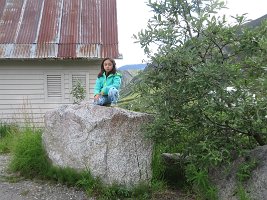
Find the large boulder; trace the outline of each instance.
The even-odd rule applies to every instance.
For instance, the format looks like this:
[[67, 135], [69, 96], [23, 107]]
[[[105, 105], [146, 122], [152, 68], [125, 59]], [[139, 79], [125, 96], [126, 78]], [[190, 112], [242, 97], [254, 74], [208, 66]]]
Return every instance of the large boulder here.
[[149, 181], [151, 177], [152, 143], [148, 139], [144, 138], [140, 130], [142, 125], [149, 122], [152, 119], [150, 115], [142, 113], [128, 111], [120, 108], [108, 107], [86, 104], [84, 103], [80, 105], [66, 105], [50, 111], [45, 114], [45, 129], [42, 137], [44, 146], [49, 157], [54, 165], [62, 167], [70, 167], [77, 170], [90, 170], [93, 176], [98, 177], [106, 184], [116, 183], [130, 186]]
[[[236, 200], [240, 199], [240, 194], [238, 194], [238, 190], [241, 184], [246, 194], [249, 199], [254, 200], [267, 200], [267, 145], [263, 145], [265, 146], [260, 146], [252, 150], [246, 155], [238, 158], [229, 166], [214, 170], [212, 174], [212, 179], [218, 189], [219, 200]], [[252, 161], [257, 163], [254, 170], [251, 172], [250, 177], [247, 181], [241, 183], [237, 180], [237, 176], [238, 170], [243, 165], [249, 165]]]

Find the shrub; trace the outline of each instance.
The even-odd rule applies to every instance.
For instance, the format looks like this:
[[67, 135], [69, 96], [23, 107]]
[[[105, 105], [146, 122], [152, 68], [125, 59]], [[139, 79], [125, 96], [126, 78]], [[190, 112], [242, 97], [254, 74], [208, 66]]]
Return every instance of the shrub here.
[[78, 104], [79, 103], [83, 100], [85, 99], [86, 95], [86, 91], [84, 87], [80, 81], [76, 81], [76, 82], [71, 91], [72, 96], [73, 94], [74, 99], [74, 103]]

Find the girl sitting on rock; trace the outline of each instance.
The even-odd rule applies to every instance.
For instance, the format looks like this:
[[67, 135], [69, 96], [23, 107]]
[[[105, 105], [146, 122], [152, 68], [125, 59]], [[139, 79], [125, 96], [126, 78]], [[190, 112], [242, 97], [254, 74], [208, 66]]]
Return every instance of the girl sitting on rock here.
[[117, 103], [119, 95], [119, 91], [121, 84], [121, 74], [117, 73], [116, 66], [114, 59], [108, 58], [104, 58], [101, 65], [101, 69], [96, 80], [95, 86], [94, 89], [94, 104], [103, 106], [108, 105], [115, 106]]

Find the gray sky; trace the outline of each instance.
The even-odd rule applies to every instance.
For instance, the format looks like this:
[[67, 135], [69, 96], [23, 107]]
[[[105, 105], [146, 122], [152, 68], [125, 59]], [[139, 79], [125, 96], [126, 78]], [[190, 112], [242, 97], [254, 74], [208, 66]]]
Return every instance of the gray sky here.
[[[146, 5], [147, 0], [117, 0], [117, 10], [118, 26], [119, 48], [119, 52], [123, 55], [123, 59], [116, 60], [117, 67], [130, 64], [139, 64], [143, 62], [146, 58], [143, 51], [138, 43], [134, 43], [135, 41], [132, 36], [133, 34], [137, 34], [141, 29], [145, 29], [147, 24], [148, 19], [154, 14], [150, 10]], [[230, 10], [224, 10], [227, 15], [231, 15], [247, 13], [247, 17], [250, 19], [255, 19], [264, 15], [267, 14], [267, 0], [227, 0], [227, 6]]]

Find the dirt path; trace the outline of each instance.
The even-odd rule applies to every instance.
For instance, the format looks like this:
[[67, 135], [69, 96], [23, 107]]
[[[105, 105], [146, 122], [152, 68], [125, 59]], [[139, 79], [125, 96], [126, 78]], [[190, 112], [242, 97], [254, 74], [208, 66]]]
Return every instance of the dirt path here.
[[0, 200], [93, 200], [93, 198], [88, 198], [85, 193], [74, 188], [70, 188], [59, 184], [54, 184], [42, 181], [34, 181], [30, 180], [20, 179], [13, 174], [7, 173], [7, 167], [10, 160], [10, 155], [0, 155]]

